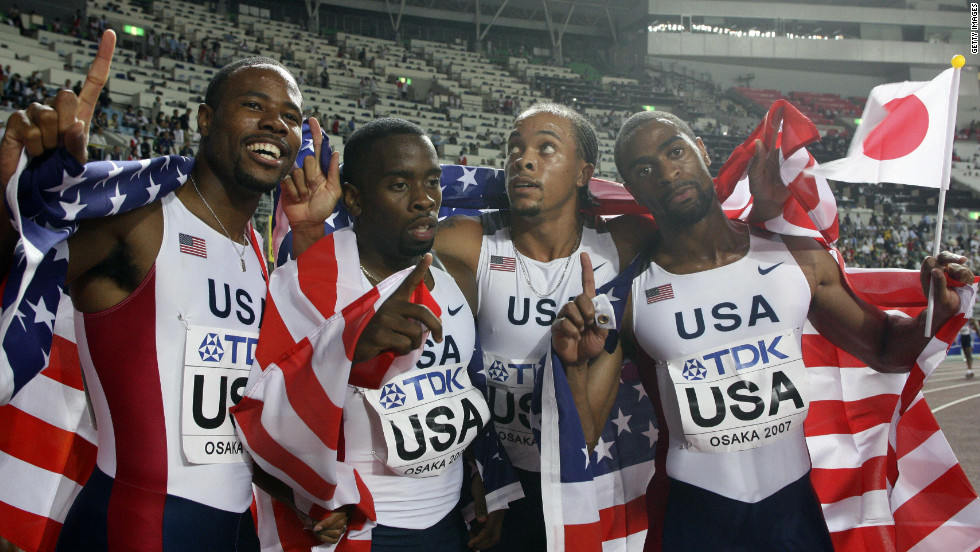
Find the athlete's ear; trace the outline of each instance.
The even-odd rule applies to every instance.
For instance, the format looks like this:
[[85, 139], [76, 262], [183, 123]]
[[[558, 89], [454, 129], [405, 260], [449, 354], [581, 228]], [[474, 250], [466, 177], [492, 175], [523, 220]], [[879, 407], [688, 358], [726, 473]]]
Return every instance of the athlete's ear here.
[[710, 157], [700, 137], [697, 137], [695, 140], [696, 144], [705, 163], [705, 166], [710, 167], [711, 163]]
[[594, 174], [595, 170], [595, 166], [590, 163], [584, 163], [581, 174], [580, 182], [578, 183], [578, 187], [588, 187], [591, 180]]
[[202, 103], [198, 107], [197, 122], [199, 131], [202, 137], [207, 137], [209, 134], [209, 129], [213, 115], [213, 111], [211, 107], [206, 104]]
[[349, 182], [342, 182], [342, 197], [346, 207], [350, 214], [356, 217], [361, 215], [363, 207], [361, 203], [361, 190], [355, 185]]

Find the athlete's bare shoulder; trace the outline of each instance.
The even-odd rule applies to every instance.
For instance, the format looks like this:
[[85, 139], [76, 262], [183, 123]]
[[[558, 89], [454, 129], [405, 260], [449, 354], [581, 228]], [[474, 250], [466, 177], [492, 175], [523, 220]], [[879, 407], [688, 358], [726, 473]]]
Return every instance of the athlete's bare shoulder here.
[[606, 220], [604, 224], [612, 237], [618, 251], [621, 269], [628, 265], [652, 240], [656, 234], [657, 228], [653, 220], [649, 217], [637, 215], [623, 215], [612, 219]]
[[439, 224], [439, 235], [451, 235], [455, 236], [464, 233], [479, 232], [482, 236], [482, 225], [480, 217], [476, 216], [458, 215], [453, 215], [441, 220]]
[[443, 259], [450, 258], [458, 260], [475, 275], [477, 268], [482, 243], [483, 229], [482, 220], [478, 217], [456, 215], [448, 217], [440, 221], [433, 248]]

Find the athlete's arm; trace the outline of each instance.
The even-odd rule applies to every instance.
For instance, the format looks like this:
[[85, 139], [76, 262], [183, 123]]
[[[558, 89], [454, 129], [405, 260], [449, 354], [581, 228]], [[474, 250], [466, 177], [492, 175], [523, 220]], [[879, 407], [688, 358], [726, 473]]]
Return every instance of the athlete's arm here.
[[345, 531], [347, 522], [349, 517], [346, 506], [335, 510], [321, 520], [317, 521], [299, 510], [295, 505], [293, 490], [287, 485], [266, 472], [257, 465], [253, 465], [253, 483], [275, 499], [291, 508], [308, 528], [312, 529], [321, 542], [334, 544], [338, 542]]
[[461, 216], [451, 216], [440, 221], [433, 248], [445, 262], [447, 256], [457, 260], [469, 271], [476, 276], [482, 243], [483, 227], [479, 217]]
[[[108, 31], [103, 34], [98, 51], [87, 75], [85, 83], [77, 96], [71, 90], [63, 90], [58, 93], [51, 107], [34, 103], [24, 110], [17, 111], [8, 118], [7, 129], [0, 143], [0, 194], [5, 194], [7, 184], [15, 172], [24, 151], [31, 157], [37, 157], [60, 146], [64, 147], [83, 165], [87, 160], [87, 146], [89, 129], [100, 94], [108, 78], [116, 38], [114, 32]], [[0, 218], [4, 219], [0, 224], [0, 278], [6, 275], [18, 235], [8, 219], [8, 214], [4, 208]]]
[[[930, 339], [924, 336], [926, 311], [913, 318], [890, 315], [860, 299], [844, 284], [837, 263], [820, 245], [808, 238], [783, 237], [807, 278], [812, 292], [809, 320], [820, 333], [836, 345], [852, 354], [876, 370], [889, 373], [907, 372]], [[973, 274], [961, 264], [966, 259], [944, 251], [938, 258], [929, 257], [923, 262], [920, 278], [924, 293], [928, 294], [930, 279], [934, 288], [935, 306], [931, 335], [959, 310], [959, 296], [947, 286], [945, 275], [964, 283], [973, 282]]]
[[[116, 304], [127, 297], [136, 288], [121, 282], [141, 281], [151, 266], [162, 235], [162, 218], [151, 215], [160, 211], [158, 203], [115, 216], [83, 222], [76, 233], [68, 240], [70, 255], [66, 282], [73, 285], [72, 294], [76, 307], [83, 311], [100, 310]], [[110, 31], [104, 33], [96, 56], [89, 70], [85, 83], [77, 96], [70, 90], [60, 90], [51, 106], [35, 104], [13, 114], [8, 121], [8, 129], [0, 143], [0, 186], [4, 188], [15, 170], [21, 154], [25, 149], [29, 156], [36, 157], [63, 146], [80, 164], [86, 164], [88, 133], [99, 95], [108, 78], [115, 42], [115, 34]], [[3, 247], [9, 247], [11, 238], [17, 234], [8, 222], [4, 227], [0, 241]], [[91, 274], [98, 266], [105, 270]], [[78, 282], [83, 283], [78, 290], [73, 287]], [[3, 260], [10, 262], [9, 254]]]
[[603, 349], [609, 331], [599, 328], [595, 321], [595, 310], [591, 300], [596, 295], [593, 269], [588, 254], [581, 253], [583, 292], [575, 300], [564, 305], [552, 326], [552, 344], [556, 353], [562, 361], [579, 416], [586, 442], [590, 450], [595, 446], [601, 435], [617, 392], [622, 364], [622, 346], [618, 345], [612, 354]]
[[470, 538], [467, 545], [471, 550], [482, 550], [494, 547], [500, 539], [506, 509], [502, 509], [491, 512], [487, 512], [486, 493], [481, 475], [477, 472], [471, 482], [471, 493], [474, 499], [474, 506], [475, 518], [470, 525], [469, 534]]
[[617, 248], [620, 264], [619, 270], [621, 271], [649, 244], [656, 232], [657, 227], [651, 217], [638, 215], [624, 215], [606, 221], [606, 226], [610, 233]]

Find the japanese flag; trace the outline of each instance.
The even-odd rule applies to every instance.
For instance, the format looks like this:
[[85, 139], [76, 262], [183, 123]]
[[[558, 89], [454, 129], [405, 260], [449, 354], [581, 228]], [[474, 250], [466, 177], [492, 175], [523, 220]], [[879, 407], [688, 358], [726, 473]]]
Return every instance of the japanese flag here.
[[944, 175], [944, 165], [948, 166], [958, 92], [958, 73], [951, 67], [931, 81], [894, 83], [877, 86], [872, 90], [846, 157], [814, 168], [809, 172], [832, 180], [871, 183], [885, 182], [939, 188], [948, 188], [948, 172]]

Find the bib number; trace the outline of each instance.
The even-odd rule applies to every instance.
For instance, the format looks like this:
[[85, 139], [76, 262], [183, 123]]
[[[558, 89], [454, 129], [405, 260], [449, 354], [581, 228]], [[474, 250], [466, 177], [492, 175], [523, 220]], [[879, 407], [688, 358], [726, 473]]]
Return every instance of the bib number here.
[[182, 448], [187, 461], [193, 464], [235, 463], [245, 461], [243, 447], [236, 434], [229, 408], [240, 401], [244, 394], [258, 336], [255, 332], [192, 325], [187, 328], [182, 389], [181, 430]]
[[385, 463], [391, 470], [400, 475], [418, 478], [440, 475], [461, 458], [463, 451], [482, 429], [489, 417], [489, 411], [482, 395], [471, 383], [465, 364], [459, 363], [412, 370], [397, 376], [377, 390], [363, 389], [365, 401], [379, 415], [387, 448]]
[[531, 407], [535, 374], [540, 368], [537, 360], [509, 360], [484, 351], [484, 364], [487, 374], [488, 397], [492, 416], [499, 439], [506, 449], [511, 460], [515, 466], [525, 469], [538, 466], [540, 455], [532, 431]]
[[669, 361], [667, 367], [679, 407], [683, 431], [688, 447], [700, 452], [726, 452], [752, 449], [772, 443], [802, 429], [809, 405], [808, 381], [795, 333], [791, 331], [771, 334], [749, 342], [738, 342]]

